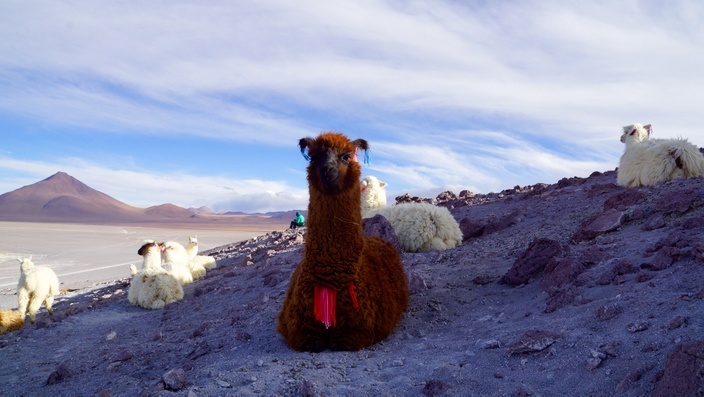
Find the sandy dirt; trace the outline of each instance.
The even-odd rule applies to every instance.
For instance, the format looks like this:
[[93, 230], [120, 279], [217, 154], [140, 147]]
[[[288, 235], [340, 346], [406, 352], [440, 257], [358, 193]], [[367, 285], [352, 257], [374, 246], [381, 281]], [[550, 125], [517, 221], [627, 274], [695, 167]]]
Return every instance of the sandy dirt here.
[[566, 178], [555, 184], [519, 187], [498, 193], [452, 197], [443, 202], [459, 222], [467, 240], [459, 247], [442, 252], [404, 253], [402, 257], [411, 292], [410, 305], [397, 329], [385, 341], [356, 352], [301, 353], [291, 350], [276, 331], [276, 321], [291, 274], [303, 255], [305, 229], [289, 230], [215, 248], [207, 252], [220, 262], [205, 278], [186, 286], [184, 299], [154, 312], [130, 305], [126, 299], [129, 277], [60, 295], [53, 317], [42, 311], [36, 324], [0, 336], [0, 396], [15, 396], [547, 396], [695, 396], [704, 394], [704, 185], [702, 179], [678, 180], [648, 188], [628, 189], [616, 186], [613, 170], [583, 178]]

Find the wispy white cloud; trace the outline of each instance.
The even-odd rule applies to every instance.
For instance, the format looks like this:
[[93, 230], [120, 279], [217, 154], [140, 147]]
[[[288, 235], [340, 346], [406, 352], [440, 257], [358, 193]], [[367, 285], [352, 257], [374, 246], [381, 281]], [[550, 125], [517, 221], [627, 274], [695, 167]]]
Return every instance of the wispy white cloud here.
[[[271, 176], [288, 165], [265, 155], [268, 147], [289, 145], [301, 137], [334, 128], [371, 141], [376, 160], [367, 171], [389, 179], [390, 188], [424, 191], [462, 187], [485, 192], [614, 168], [623, 149], [618, 139], [620, 126], [635, 122], [654, 123], [657, 136], [683, 136], [704, 147], [700, 104], [704, 102], [704, 52], [704, 3], [697, 1], [560, 2], [556, 1], [495, 2], [303, 1], [284, 3], [272, 0], [242, 3], [169, 1], [76, 3], [56, 0], [39, 8], [20, 2], [0, 3], [0, 112], [34, 121], [53, 133], [76, 126], [95, 134], [175, 136], [185, 134], [211, 140], [244, 142], [262, 147], [261, 173], [250, 177], [264, 184], [224, 181], [237, 188], [238, 194], [216, 188], [223, 182], [213, 177], [200, 189], [223, 205], [248, 205], [252, 202], [282, 202], [282, 210], [306, 194], [299, 189], [301, 176], [282, 171], [281, 183]], [[95, 163], [100, 172], [134, 173], [148, 180], [151, 173], [136, 166], [122, 170]], [[152, 176], [158, 188], [178, 190], [162, 180], [189, 178], [161, 172]], [[75, 166], [89, 175], [90, 165]]]

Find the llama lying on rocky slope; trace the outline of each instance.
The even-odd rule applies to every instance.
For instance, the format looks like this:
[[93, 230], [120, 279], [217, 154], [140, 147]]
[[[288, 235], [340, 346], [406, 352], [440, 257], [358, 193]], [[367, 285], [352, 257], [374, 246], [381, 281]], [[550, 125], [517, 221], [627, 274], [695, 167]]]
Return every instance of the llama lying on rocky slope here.
[[189, 243], [185, 248], [188, 254], [192, 261], [202, 266], [206, 269], [212, 269], [217, 267], [216, 259], [214, 257], [207, 255], [198, 255], [198, 241], [197, 236], [189, 236]]
[[407, 252], [420, 252], [434, 250], [444, 250], [454, 248], [461, 244], [463, 237], [458, 223], [447, 208], [425, 203], [404, 203], [386, 207], [386, 196], [384, 188], [387, 184], [372, 176], [366, 176], [361, 183], [361, 208], [363, 218], [370, 218], [378, 214], [384, 216], [393, 227], [399, 239], [402, 249]]
[[42, 266], [35, 266], [30, 258], [19, 259], [21, 266], [21, 273], [17, 288], [18, 300], [18, 310], [23, 319], [26, 314], [29, 314], [31, 323], [34, 324], [36, 320], [36, 316], [43, 302], [49, 314], [52, 315], [52, 307], [55, 295], [59, 295], [59, 281], [54, 271], [48, 267]]
[[155, 242], [150, 242], [143, 245], [138, 251], [138, 255], [143, 256], [143, 264], [142, 269], [136, 272], [131, 280], [128, 292], [128, 301], [134, 305], [149, 309], [160, 309], [168, 304], [181, 300], [184, 295], [182, 287], [175, 277], [165, 270], [161, 265], [161, 248], [159, 244]]
[[328, 348], [335, 350], [359, 350], [384, 339], [392, 332], [408, 305], [409, 295], [406, 278], [399, 254], [392, 245], [378, 237], [363, 237], [360, 207], [360, 167], [356, 159], [356, 150], [368, 150], [367, 141], [360, 139], [351, 142], [342, 134], [330, 132], [319, 135], [316, 139], [304, 138], [299, 141], [300, 150], [310, 162], [307, 168], [310, 198], [303, 259], [293, 273], [278, 321], [278, 330], [294, 350], [319, 352]]
[[623, 133], [620, 139], [626, 146], [624, 153], [620, 159], [617, 177], [617, 183], [622, 186], [631, 187], [648, 186], [680, 177], [689, 177], [704, 176], [704, 156], [699, 152], [698, 148], [682, 138], [672, 139], [650, 139], [649, 135], [653, 132], [650, 124], [643, 125], [634, 124], [623, 127]]

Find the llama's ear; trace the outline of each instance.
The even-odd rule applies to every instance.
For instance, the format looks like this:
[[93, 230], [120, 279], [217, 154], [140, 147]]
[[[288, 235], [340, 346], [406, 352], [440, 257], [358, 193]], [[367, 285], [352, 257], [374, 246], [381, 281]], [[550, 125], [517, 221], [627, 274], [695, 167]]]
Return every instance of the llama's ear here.
[[379, 181], [380, 186], [383, 188], [387, 186], [387, 183], [382, 181]]
[[653, 133], [652, 125], [651, 124], [647, 124], [642, 127], [647, 131], [649, 135]]
[[312, 146], [312, 145], [314, 141], [311, 137], [307, 137], [305, 138], [300, 139], [298, 144], [302, 155], [307, 161], [311, 161], [310, 157], [305, 151], [306, 148]]
[[365, 165], [370, 163], [370, 159], [369, 146], [367, 141], [363, 139], [357, 139], [351, 142], [357, 149], [361, 149], [364, 150], [364, 161]]
[[369, 146], [367, 141], [363, 139], [357, 139], [351, 142], [356, 148], [364, 150], [369, 150]]

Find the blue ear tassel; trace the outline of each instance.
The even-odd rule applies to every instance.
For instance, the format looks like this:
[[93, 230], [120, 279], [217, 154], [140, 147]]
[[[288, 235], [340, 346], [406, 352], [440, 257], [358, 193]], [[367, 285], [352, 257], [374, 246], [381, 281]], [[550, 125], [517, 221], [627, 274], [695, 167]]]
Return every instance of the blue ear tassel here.
[[364, 164], [365, 164], [369, 165], [371, 160], [371, 155], [369, 150], [364, 150]]
[[301, 149], [301, 153], [305, 160], [310, 161], [311, 161], [311, 160], [310, 156], [305, 153], [305, 149]]

